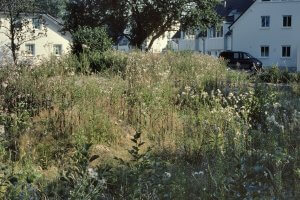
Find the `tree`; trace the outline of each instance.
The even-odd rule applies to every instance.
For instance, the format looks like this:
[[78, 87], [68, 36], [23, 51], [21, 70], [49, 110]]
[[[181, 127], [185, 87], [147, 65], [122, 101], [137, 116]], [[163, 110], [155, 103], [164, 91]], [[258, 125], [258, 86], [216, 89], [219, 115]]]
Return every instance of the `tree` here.
[[127, 18], [127, 13], [128, 11], [125, 4], [124, 0], [70, 0], [66, 5], [66, 15], [64, 16], [65, 26], [64, 30], [68, 31], [72, 34], [76, 32], [79, 28], [85, 26], [93, 28], [98, 27], [105, 27], [109, 35], [115, 43], [117, 41], [119, 36], [123, 34], [124, 31], [127, 26], [128, 19]]
[[45, 13], [50, 14], [52, 16], [59, 18], [63, 17], [63, 16], [65, 12], [65, 8], [67, 0], [35, 0], [36, 7], [37, 7]]
[[129, 40], [131, 45], [140, 49], [142, 49], [147, 39], [150, 39], [147, 49], [151, 48], [155, 40], [161, 36], [167, 31], [171, 30], [176, 26], [180, 25], [183, 30], [193, 29], [195, 28], [211, 26], [218, 22], [218, 17], [214, 10], [219, 0], [135, 0], [72, 0], [67, 7], [68, 19], [73, 19], [65, 21], [69, 30], [77, 26], [77, 24], [89, 26], [107, 25], [109, 30], [113, 33], [109, 33], [115, 37], [126, 36]]
[[5, 46], [10, 49], [14, 63], [17, 64], [18, 58], [18, 52], [20, 48], [24, 43], [38, 39], [45, 36], [47, 31], [46, 26], [44, 26], [45, 22], [43, 19], [41, 14], [36, 13], [37, 9], [36, 10], [35, 4], [33, 0], [0, 0], [0, 5], [2, 9], [1, 15], [4, 16], [3, 21], [1, 23], [1, 29], [0, 33], [4, 34], [11, 42]]

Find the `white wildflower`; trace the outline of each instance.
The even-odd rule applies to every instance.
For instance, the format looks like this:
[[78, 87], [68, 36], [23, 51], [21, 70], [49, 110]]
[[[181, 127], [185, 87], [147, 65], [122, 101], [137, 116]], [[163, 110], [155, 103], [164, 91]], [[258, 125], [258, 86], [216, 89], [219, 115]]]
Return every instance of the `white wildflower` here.
[[274, 103], [273, 106], [275, 109], [279, 108], [281, 105], [278, 103]]
[[6, 134], [5, 133], [5, 127], [2, 125], [0, 125], [0, 135]]
[[171, 178], [171, 173], [167, 172], [165, 172], [164, 175], [165, 178]]
[[9, 85], [5, 82], [3, 82], [2, 85], [2, 86], [4, 89]]
[[106, 183], [106, 179], [102, 178], [103, 179], [99, 180], [99, 184], [101, 185], [105, 185]]
[[98, 173], [92, 168], [88, 168], [88, 175], [92, 178], [97, 178], [98, 177]]
[[185, 89], [188, 93], [191, 89], [191, 87], [187, 86], [186, 85]]
[[198, 171], [200, 172], [193, 172], [192, 175], [195, 176], [200, 176], [204, 175], [204, 172], [202, 171]]

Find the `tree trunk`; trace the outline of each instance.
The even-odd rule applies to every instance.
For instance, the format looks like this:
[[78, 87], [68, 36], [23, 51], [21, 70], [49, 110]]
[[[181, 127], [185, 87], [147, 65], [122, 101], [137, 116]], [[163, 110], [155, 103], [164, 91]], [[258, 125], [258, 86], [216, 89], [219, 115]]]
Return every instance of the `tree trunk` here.
[[15, 31], [14, 22], [12, 17], [10, 14], [10, 30], [11, 42], [10, 40], [11, 44], [11, 50], [14, 64], [17, 65], [17, 48], [15, 42]]
[[150, 42], [148, 46], [147, 47], [146, 51], [148, 52], [152, 47], [156, 39], [157, 39], [161, 36], [159, 35], [157, 35], [153, 37]]
[[11, 48], [13, 59], [14, 64], [17, 65], [17, 57], [16, 46], [14, 42], [14, 40], [12, 37], [11, 44]]
[[148, 52], [152, 47], [156, 39], [157, 39], [165, 33], [167, 31], [160, 30], [162, 31], [158, 32], [155, 36], [153, 36], [148, 46], [147, 47], [146, 51]]

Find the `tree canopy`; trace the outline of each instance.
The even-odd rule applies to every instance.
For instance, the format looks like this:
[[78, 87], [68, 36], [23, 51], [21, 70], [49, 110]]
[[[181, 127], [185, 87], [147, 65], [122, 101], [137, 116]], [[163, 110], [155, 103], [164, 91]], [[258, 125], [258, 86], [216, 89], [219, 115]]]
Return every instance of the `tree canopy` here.
[[151, 39], [147, 48], [150, 49], [155, 40], [161, 36], [167, 31], [172, 30], [175, 26], [179, 26], [184, 30], [214, 25], [219, 21], [214, 9], [219, 0], [133, 0], [72, 0], [67, 3], [67, 10], [65, 19], [66, 27], [71, 33], [76, 31], [79, 26], [88, 26], [92, 27], [101, 26], [105, 26], [108, 28], [109, 34], [113, 39], [115, 43], [120, 36], [124, 36], [128, 38], [130, 42], [130, 45], [141, 49], [147, 39]]
[[42, 12], [52, 15], [52, 16], [62, 18], [65, 13], [65, 8], [67, 0], [34, 0], [36, 7], [38, 7], [41, 11]]

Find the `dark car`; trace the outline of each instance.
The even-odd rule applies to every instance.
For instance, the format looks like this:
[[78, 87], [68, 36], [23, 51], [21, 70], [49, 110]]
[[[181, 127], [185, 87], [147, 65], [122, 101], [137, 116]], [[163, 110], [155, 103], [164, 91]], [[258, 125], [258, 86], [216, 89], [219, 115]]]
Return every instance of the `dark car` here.
[[221, 57], [228, 61], [228, 65], [230, 68], [237, 69], [241, 69], [250, 70], [255, 71], [253, 70], [258, 70], [262, 69], [262, 62], [256, 58], [252, 56], [248, 53], [239, 51], [225, 51], [221, 53], [220, 53], [219, 57]]

